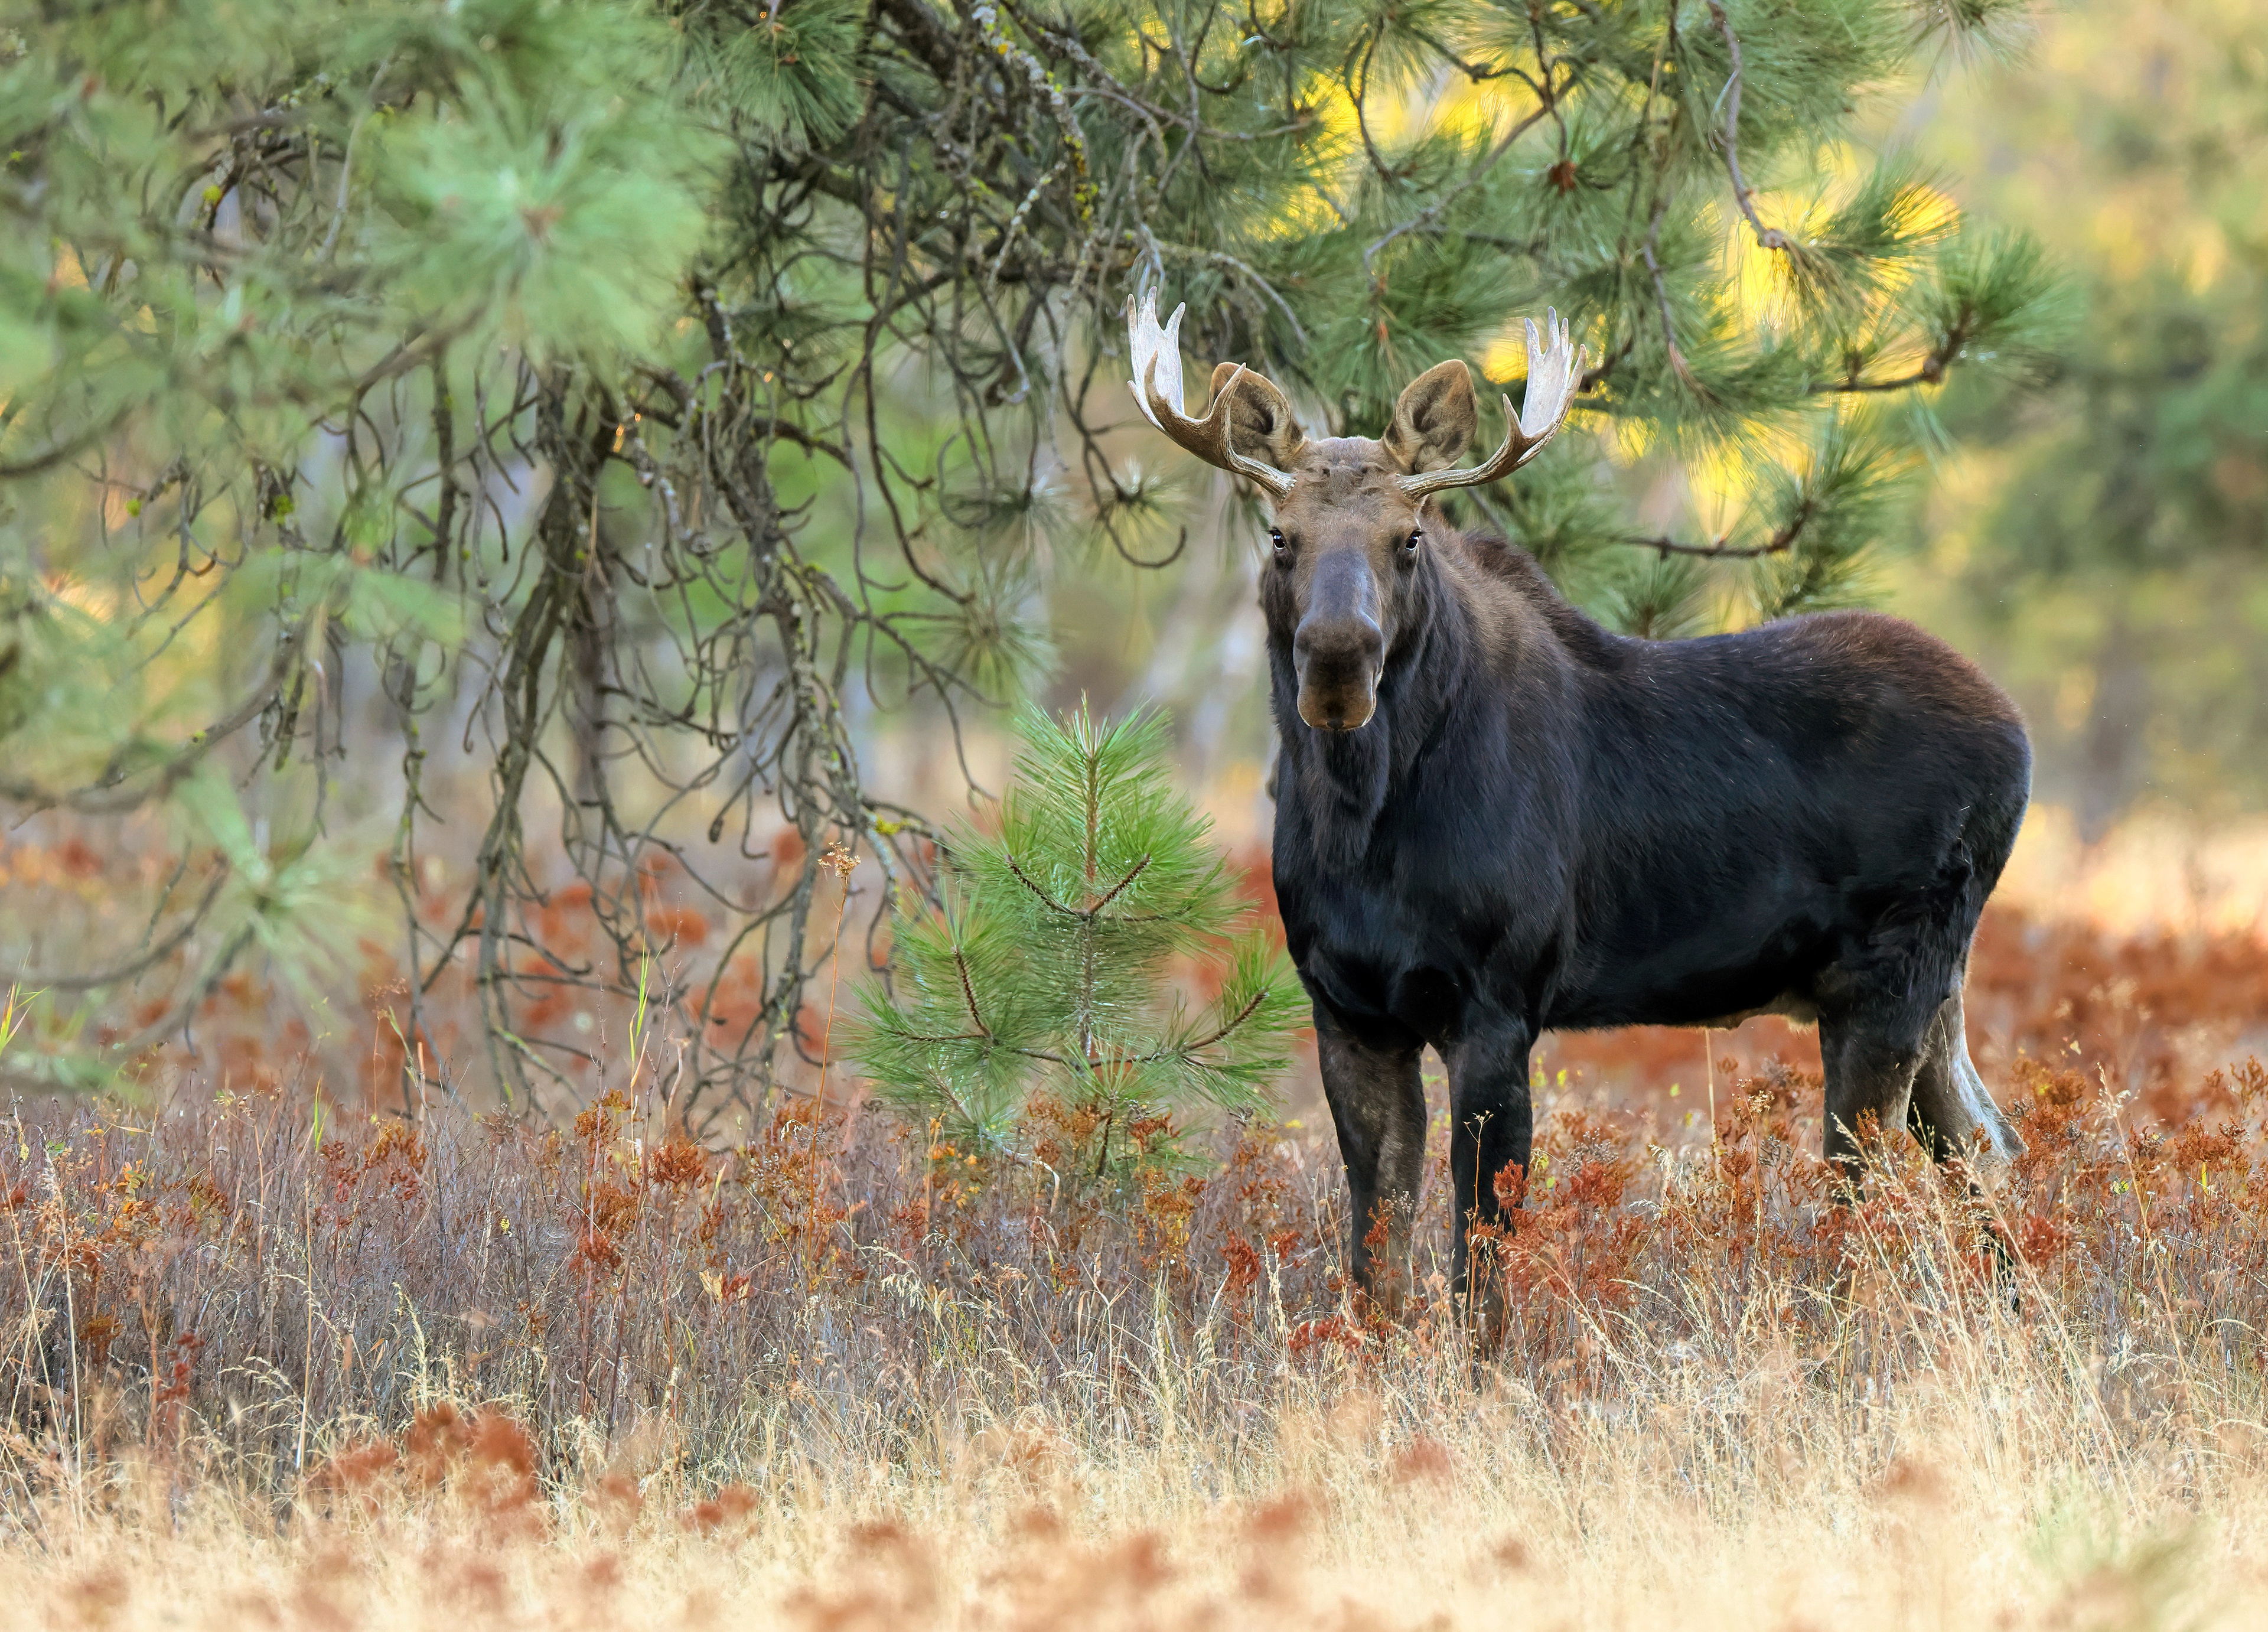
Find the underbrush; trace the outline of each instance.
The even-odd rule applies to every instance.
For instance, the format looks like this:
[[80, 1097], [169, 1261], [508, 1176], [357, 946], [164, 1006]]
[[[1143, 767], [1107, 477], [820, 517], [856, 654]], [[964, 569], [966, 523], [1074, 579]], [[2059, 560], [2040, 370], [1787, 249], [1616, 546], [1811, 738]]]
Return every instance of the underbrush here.
[[1969, 1001], [1973, 1049], [2029, 1148], [1980, 1198], [1893, 1142], [1863, 1206], [1835, 1206], [1820, 1162], [1816, 1060], [1807, 1038], [1764, 1029], [1555, 1039], [1539, 1056], [1540, 1141], [1516, 1231], [1495, 1250], [1513, 1314], [1503, 1352], [1476, 1365], [1447, 1285], [1446, 1127], [1436, 1120], [1408, 1319], [1376, 1320], [1349, 1293], [1339, 1161], [1312, 1103], [1181, 1139], [1160, 1128], [1159, 1158], [1098, 1175], [1045, 1158], [976, 1156], [814, 1077], [732, 1145], [688, 1138], [666, 1037], [633, 1058], [593, 1052], [594, 1098], [570, 1122], [485, 1114], [437, 1092], [364, 1100], [259, 1052], [260, 990], [216, 992], [203, 1029], [226, 1071], [173, 1061], [144, 1101], [19, 1099], [1, 1137], [0, 1624], [379, 1626], [776, 1623], [814, 1628], [1631, 1625], [2131, 1628], [2249, 1624], [2267, 1606], [2268, 1070], [2239, 1059], [2268, 1011], [2268, 951], [2245, 936], [2132, 939], [1997, 913], [1980, 938]]
[[[2073, 1604], [2158, 1602], [2168, 1558], [2249, 1593], [2258, 1561], [2235, 1518], [2263, 1494], [2268, 1073], [2254, 1063], [2195, 1084], [2211, 1115], [2138, 1129], [2123, 1101], [2074, 1071], [2028, 1062], [2004, 1088], [2031, 1149], [1988, 1200], [2017, 1257], [1998, 1268], [1965, 1191], [1894, 1158], [1863, 1207], [1835, 1209], [1817, 1162], [1816, 1085], [1791, 1070], [1722, 1084], [1714, 1139], [1665, 1145], [1646, 1115], [1574, 1109], [1551, 1118], [1502, 1265], [1516, 1313], [1505, 1353], [1476, 1368], [1447, 1297], [1438, 1151], [1418, 1251], [1432, 1296], [1400, 1327], [1366, 1320], [1342, 1282], [1341, 1181], [1329, 1144], [1270, 1123], [1225, 1133], [1209, 1169], [1116, 1195], [998, 1170], [873, 1116], [796, 1101], [743, 1147], [712, 1152], [672, 1135], [656, 1095], [615, 1092], [564, 1129], [456, 1113], [345, 1119], [284, 1091], [15, 1120], [0, 1165], [10, 1247], [4, 1514], [33, 1606], [109, 1618], [145, 1602], [133, 1557], [234, 1558], [210, 1584], [213, 1608], [257, 1600], [291, 1625], [379, 1614], [443, 1619], [671, 1593], [825, 1625], [1131, 1624], [1221, 1613], [1296, 1621], [1353, 1593], [1381, 1625], [1421, 1625], [1618, 1563], [1609, 1597], [1634, 1614], [1684, 1574], [1757, 1611], [1761, 1570], [1789, 1606], [1867, 1601], [1928, 1560], [1933, 1592], [2046, 1624], [2092, 1624]], [[1790, 1574], [1757, 1526], [1808, 1533], [1823, 1551]]]

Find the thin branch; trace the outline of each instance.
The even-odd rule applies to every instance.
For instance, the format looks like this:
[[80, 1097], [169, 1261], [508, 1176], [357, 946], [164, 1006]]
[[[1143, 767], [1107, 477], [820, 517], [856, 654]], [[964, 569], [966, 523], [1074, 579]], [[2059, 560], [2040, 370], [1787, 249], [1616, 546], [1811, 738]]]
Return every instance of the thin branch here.
[[1958, 320], [1911, 374], [1884, 380], [1860, 379], [1855, 360], [1849, 374], [1842, 380], [1814, 382], [1808, 388], [1812, 394], [1879, 393], [1896, 393], [1919, 386], [1940, 384], [1948, 371], [1970, 338], [1976, 314], [1965, 310]]
[[1242, 1026], [1259, 1008], [1270, 994], [1272, 986], [1263, 985], [1238, 1012], [1210, 1034], [1170, 1050], [1162, 1050], [1139, 1057], [1130, 1063], [1145, 1063], [1197, 1052], [1220, 1042]]
[[983, 1020], [973, 988], [972, 979], [961, 948], [957, 944], [953, 952], [964, 1001], [973, 1023], [983, 1037], [990, 1040], [993, 1034]]
[[1743, 74], [1742, 49], [1721, 0], [1706, 0], [1707, 6], [1727, 46], [1730, 61], [1730, 74], [1724, 95], [1726, 105], [1723, 140], [1723, 155], [1739, 208], [1749, 224], [1760, 246], [1768, 249], [1787, 252], [1795, 248], [1793, 242], [1779, 231], [1764, 224], [1752, 202], [1752, 191], [1742, 176], [1738, 156], [1738, 129]]
[[1732, 546], [1724, 536], [1709, 545], [1692, 545], [1661, 537], [1623, 536], [1615, 541], [1629, 546], [1653, 549], [1665, 558], [1672, 555], [1715, 559], [1754, 559], [1782, 554], [1791, 549], [1817, 511], [1817, 500], [1807, 492], [1788, 521], [1763, 545], [1742, 547]]
[[1734, 547], [1722, 538], [1712, 544], [1699, 545], [1681, 542], [1664, 536], [1652, 537], [1624, 534], [1614, 541], [1628, 546], [1655, 550], [1665, 557], [1672, 555], [1713, 559], [1741, 559], [1756, 558], [1782, 553], [1793, 546], [1793, 533], [1778, 535], [1767, 544], [1751, 547]]
[[1377, 254], [1403, 236], [1438, 224], [1448, 209], [1463, 195], [1480, 183], [1521, 136], [1546, 117], [1553, 114], [1557, 98], [1565, 95], [1574, 81], [1573, 70], [1555, 93], [1547, 78], [1543, 99], [1538, 107], [1513, 125], [1470, 170], [1466, 177], [1408, 220], [1397, 224], [1366, 247], [1362, 257], [1365, 270], [1375, 278], [1373, 263]]
[[1089, 915], [1060, 903], [1026, 873], [1012, 853], [1006, 858], [1012, 874], [1036, 897], [1047, 907], [1057, 913], [1076, 920], [1086, 919]]
[[97, 424], [85, 429], [68, 438], [19, 460], [0, 465], [0, 481], [11, 480], [41, 474], [66, 461], [95, 445], [126, 419], [133, 405], [122, 405]]
[[1086, 915], [1090, 918], [1097, 916], [1114, 901], [1131, 885], [1151, 864], [1152, 857], [1145, 854], [1123, 878], [1087, 911]]
[[119, 785], [146, 772], [148, 767], [117, 772], [86, 788], [67, 790], [50, 790], [26, 777], [0, 776], [0, 798], [37, 810], [64, 808], [85, 814], [116, 814], [129, 812], [172, 791], [218, 743], [233, 735], [265, 711], [276, 698], [276, 688], [291, 667], [291, 654], [298, 646], [297, 631], [288, 631], [280, 642], [267, 681], [232, 710], [202, 731], [160, 768], [153, 780], [136, 789]]
[[165, 939], [133, 960], [94, 974], [26, 974], [16, 983], [40, 991], [87, 991], [122, 984], [133, 980], [163, 960], [188, 941], [202, 923], [232, 873], [225, 861], [184, 923]]

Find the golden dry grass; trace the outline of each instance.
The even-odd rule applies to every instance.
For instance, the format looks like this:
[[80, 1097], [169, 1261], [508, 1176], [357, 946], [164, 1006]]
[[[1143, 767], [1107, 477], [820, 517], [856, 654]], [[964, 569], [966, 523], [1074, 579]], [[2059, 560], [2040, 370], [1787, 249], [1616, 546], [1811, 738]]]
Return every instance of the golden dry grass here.
[[[1848, 1418], [1806, 1408], [1802, 1383], [1784, 1368], [1729, 1380], [1708, 1400], [1672, 1397], [1649, 1422], [1586, 1424], [1542, 1447], [1521, 1400], [1428, 1400], [1443, 1439], [1388, 1431], [1407, 1396], [1353, 1392], [1330, 1408], [1276, 1403], [1270, 1445], [1238, 1470], [1258, 1488], [1222, 1489], [1221, 1457], [1197, 1445], [1120, 1443], [1056, 1422], [1064, 1446], [1043, 1472], [1003, 1467], [983, 1436], [946, 1444], [943, 1467], [808, 1467], [707, 1531], [669, 1513], [610, 1533], [604, 1515], [579, 1510], [541, 1535], [497, 1535], [494, 1519], [452, 1504], [285, 1523], [210, 1498], [169, 1509], [161, 1489], [102, 1518], [49, 1517], [0, 1559], [0, 1624], [239, 1626], [788, 1625], [836, 1628], [1315, 1626], [1378, 1627], [2127, 1627], [2258, 1625], [2268, 1603], [2258, 1547], [2264, 1512], [2257, 1472], [2212, 1436], [2138, 1467], [2112, 1468], [2068, 1445], [2023, 1389], [1970, 1396], [1957, 1380], [1881, 1413], [1856, 1444]], [[1764, 1412], [1772, 1427], [1743, 1452], [1678, 1431], [1682, 1417]], [[1871, 1474], [1856, 1465], [1894, 1442], [1900, 1455]]]
[[130, 1459], [14, 1514], [25, 1526], [0, 1556], [0, 1625], [378, 1626], [779, 1625], [833, 1628], [1335, 1626], [2126, 1628], [2259, 1625], [2268, 1601], [2257, 1410], [2229, 1412], [2225, 1379], [2161, 1371], [2188, 1408], [2147, 1427], [2107, 1411], [2088, 1384], [2107, 1356], [2057, 1353], [2035, 1326], [1986, 1320], [1955, 1335], [1890, 1390], [1847, 1392], [1813, 1375], [1820, 1361], [1762, 1330], [1736, 1353], [1655, 1355], [1645, 1399], [1600, 1410], [1501, 1380], [1469, 1393], [1454, 1368], [1413, 1359], [1252, 1390], [1232, 1418], [1176, 1412], [1206, 1388], [1199, 1364], [1167, 1360], [1102, 1414], [1035, 1401], [1005, 1419], [971, 1399], [940, 1402], [918, 1449], [869, 1437], [851, 1401], [826, 1433], [777, 1445], [722, 1496], [667, 1467], [646, 1474], [637, 1512], [598, 1487], [519, 1504], [454, 1489], [310, 1496], [287, 1509]]

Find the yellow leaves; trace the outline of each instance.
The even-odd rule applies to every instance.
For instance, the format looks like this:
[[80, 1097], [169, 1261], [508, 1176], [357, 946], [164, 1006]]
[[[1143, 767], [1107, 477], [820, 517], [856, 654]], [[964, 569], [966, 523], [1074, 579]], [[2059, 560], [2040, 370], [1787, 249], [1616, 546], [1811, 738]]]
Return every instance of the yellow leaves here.
[[2189, 224], [2183, 281], [2192, 294], [2205, 294], [2216, 285], [2229, 269], [2230, 257], [2228, 239], [2216, 222], [2198, 219]]

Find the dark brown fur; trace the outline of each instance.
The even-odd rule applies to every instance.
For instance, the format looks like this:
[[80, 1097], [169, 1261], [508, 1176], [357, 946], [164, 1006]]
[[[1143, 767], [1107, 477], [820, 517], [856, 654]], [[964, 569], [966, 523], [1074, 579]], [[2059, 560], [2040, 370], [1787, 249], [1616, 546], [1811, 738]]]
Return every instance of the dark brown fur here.
[[[1354, 1201], [1353, 1263], [1359, 1281], [1390, 1304], [1399, 1298], [1425, 1128], [1418, 1056], [1431, 1045], [1448, 1066], [1460, 1275], [1469, 1224], [1505, 1222], [1496, 1181], [1531, 1155], [1528, 1051], [1540, 1030], [1646, 1023], [1699, 1025], [1766, 1011], [1819, 1020], [1827, 1075], [1828, 1154], [1855, 1177], [1863, 1127], [1910, 1125], [1940, 1158], [2019, 1148], [1968, 1060], [1959, 1000], [1970, 937], [2014, 842], [2029, 793], [2029, 747], [2014, 706], [1967, 661], [1911, 624], [1871, 614], [1833, 613], [1694, 641], [1652, 642], [1610, 634], [1565, 602], [1530, 558], [1508, 543], [1462, 536], [1393, 478], [1460, 458], [1476, 419], [1462, 365], [1444, 365], [1412, 386], [1386, 439], [1301, 440], [1274, 387], [1245, 375], [1233, 391], [1246, 451], [1298, 477], [1275, 511], [1273, 563], [1263, 575], [1275, 714], [1282, 737], [1273, 871], [1291, 952], [1314, 1000], [1322, 1069]], [[1387, 1247], [1373, 1256], [1369, 1225], [1382, 1212]]]

